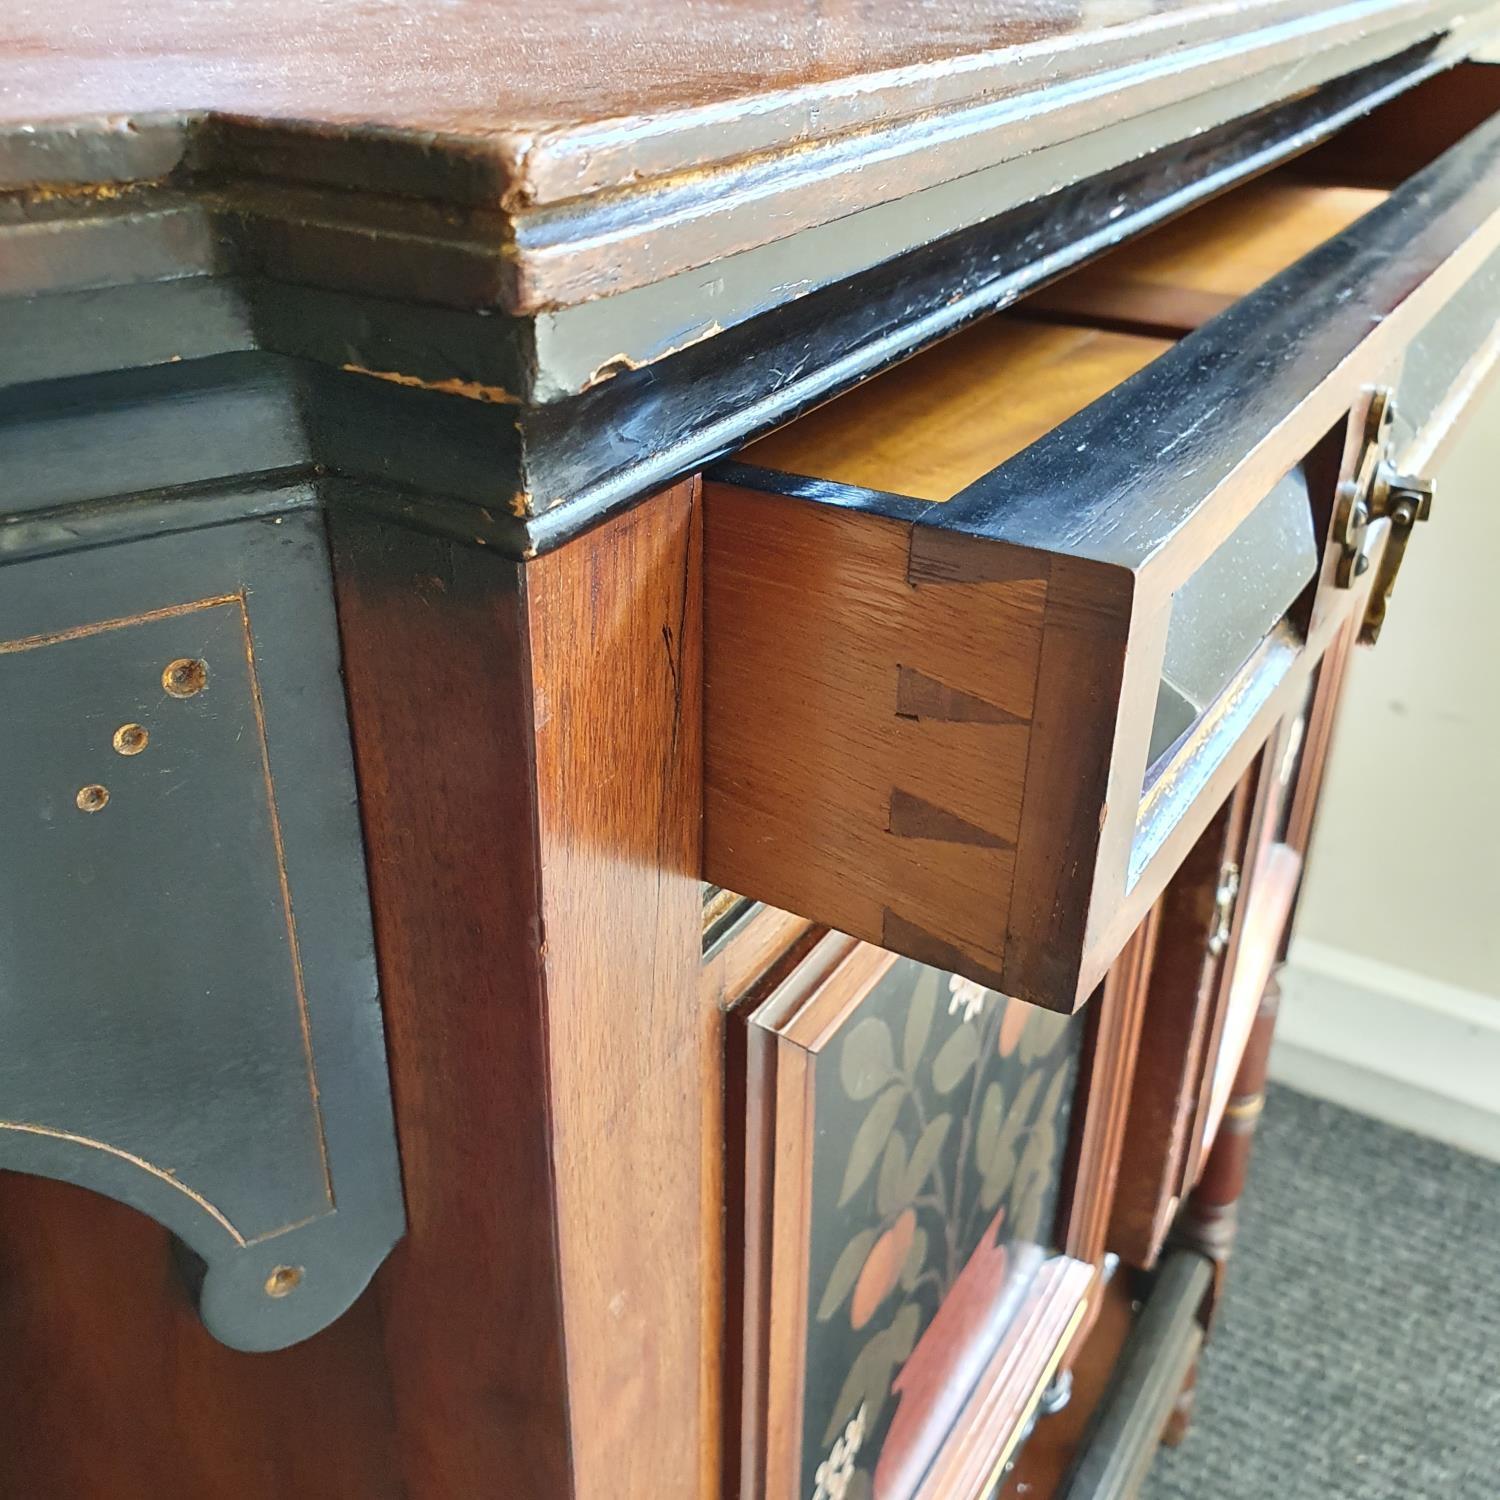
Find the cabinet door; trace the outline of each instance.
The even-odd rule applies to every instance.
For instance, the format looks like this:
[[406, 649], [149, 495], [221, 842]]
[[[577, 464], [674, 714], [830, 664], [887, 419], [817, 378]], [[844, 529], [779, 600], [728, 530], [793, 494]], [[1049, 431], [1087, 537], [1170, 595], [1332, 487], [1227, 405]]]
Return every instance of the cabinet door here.
[[973, 982], [831, 933], [754, 996], [741, 1013], [745, 1047], [744, 1311], [740, 1485], [744, 1498], [977, 1496], [1002, 1465], [1083, 1316], [1094, 1268], [1062, 1253], [1065, 1172], [1084, 1024], [985, 990]]

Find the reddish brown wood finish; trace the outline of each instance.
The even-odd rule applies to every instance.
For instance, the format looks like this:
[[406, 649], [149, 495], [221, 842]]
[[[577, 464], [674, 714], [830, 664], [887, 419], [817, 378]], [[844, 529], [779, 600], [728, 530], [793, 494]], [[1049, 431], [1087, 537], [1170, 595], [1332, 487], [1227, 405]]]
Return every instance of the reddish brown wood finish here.
[[405, 1500], [395, 1456], [391, 1396], [384, 1368], [380, 1314], [368, 1295], [326, 1333], [286, 1351], [252, 1356], [229, 1350], [206, 1333], [182, 1281], [166, 1231], [125, 1206], [59, 1182], [0, 1172], [0, 1338], [11, 1374], [0, 1407], [0, 1494], [31, 1500], [80, 1500], [106, 1494], [112, 1500], [249, 1500], [316, 1495], [334, 1500]]
[[525, 569], [541, 886], [541, 918], [551, 1147], [575, 1495], [620, 1497], [709, 1490], [717, 1475], [722, 1272], [722, 1029], [718, 1007], [702, 1003], [699, 983], [701, 774], [701, 537], [696, 481], [689, 480]]
[[1364, 184], [1379, 187], [1393, 187], [1425, 166], [1494, 113], [1500, 70], [1494, 63], [1466, 62], [1442, 73], [1387, 103], [1377, 112], [1347, 126], [1319, 148], [1291, 164], [1288, 170], [1313, 181]]
[[1081, 1064], [1083, 1119], [1063, 1193], [1070, 1204], [1064, 1242], [1069, 1255], [1096, 1264], [1103, 1259], [1119, 1170], [1120, 1156], [1159, 926], [1159, 912], [1154, 908], [1125, 948], [1093, 1002], [1094, 1011]]
[[361, 794], [410, 1230], [379, 1279], [402, 1483], [414, 1497], [480, 1491], [496, 1471], [565, 1496], [571, 1485], [551, 1164], [546, 1143], [548, 1108], [537, 907], [539, 872], [533, 825], [529, 693], [520, 569], [479, 551], [350, 516], [337, 516], [333, 532], [347, 683]]
[[1211, 952], [1210, 939], [1217, 917], [1217, 896], [1225, 867], [1241, 859], [1250, 792], [1248, 778], [1222, 807], [1170, 883], [1159, 906], [1160, 924], [1130, 1103], [1118, 1183], [1109, 1228], [1109, 1246], [1135, 1267], [1149, 1267], [1155, 1261], [1187, 1183], [1188, 1165], [1200, 1123], [1205, 1071], [1211, 1071], [1211, 1036], [1223, 969], [1222, 954]]
[[1133, 1077], [1158, 928], [1158, 915], [1154, 908], [1128, 943], [1091, 1003], [1091, 1012], [1081, 1057], [1073, 1136], [1066, 1162], [1061, 1194], [1059, 1234], [1066, 1254], [1096, 1268], [1086, 1308], [1059, 1367], [1069, 1371], [1089, 1340], [1094, 1322], [1104, 1304], [1104, 1266], [1108, 1227], [1118, 1180]]
[[719, 1170], [716, 1009], [702, 1000], [698, 982], [699, 625], [696, 486], [673, 489], [524, 570], [477, 552], [343, 521], [337, 555], [351, 697], [413, 1229], [387, 1276], [385, 1302], [406, 1482], [413, 1497], [484, 1493], [500, 1474], [517, 1495], [646, 1495], [668, 1480], [690, 1491], [716, 1464]]
[[1087, 1434], [1090, 1418], [1105, 1392], [1131, 1326], [1134, 1310], [1126, 1276], [1118, 1275], [1094, 1293], [1099, 1307], [1086, 1338], [1075, 1349], [1071, 1367], [1073, 1382], [1070, 1403], [1055, 1415], [1042, 1417], [1016, 1459], [995, 1500], [1043, 1500], [1055, 1494]]
[[1266, 988], [1238, 1070], [1220, 1128], [1177, 1233], [1183, 1242], [1211, 1257], [1217, 1264], [1216, 1290], [1222, 1284], [1223, 1266], [1228, 1258], [1235, 1233], [1237, 1201], [1243, 1192], [1253, 1138], [1264, 1103], [1271, 1041], [1280, 997], [1279, 986], [1273, 976]]
[[[79, 7], [66, 27], [43, 7], [9, 10], [0, 43], [21, 62], [1, 119], [208, 111], [343, 124], [355, 121], [476, 138], [497, 154], [520, 156], [525, 147], [556, 148], [524, 136], [629, 120], [655, 111], [727, 106], [764, 90], [829, 83], [876, 70], [938, 63], [966, 52], [1051, 41], [1063, 47], [1094, 29], [1091, 16], [1063, 0], [1029, 0], [1025, 6], [894, 0], [879, 11], [774, 4], [769, 0], [730, 0], [715, 7], [630, 5], [609, 0], [549, 11], [544, 25], [523, 4], [388, 0], [307, 9], [276, 0], [242, 0], [230, 10], [147, 4], [126, 15], [100, 2]], [[1193, 10], [1198, 0], [1169, 0], [1162, 11]]]

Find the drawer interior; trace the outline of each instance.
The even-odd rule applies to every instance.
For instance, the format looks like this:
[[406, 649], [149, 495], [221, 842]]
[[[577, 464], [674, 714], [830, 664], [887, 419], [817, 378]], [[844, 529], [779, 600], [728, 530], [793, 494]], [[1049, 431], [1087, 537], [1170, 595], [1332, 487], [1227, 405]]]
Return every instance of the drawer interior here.
[[747, 464], [935, 502], [946, 501], [1144, 367], [1171, 346], [1169, 340], [1004, 317], [985, 320], [745, 448], [739, 457]]
[[[1148, 364], [1173, 344], [1168, 337], [1011, 317], [990, 318], [749, 446], [741, 457], [755, 466], [938, 503], [946, 502]], [[1298, 468], [1279, 481], [1207, 562], [1175, 591], [1147, 763], [1147, 783], [1296, 601], [1317, 570], [1318, 555], [1305, 479]], [[1307, 214], [1302, 228], [1339, 228], [1357, 203], [1384, 196], [1370, 189], [1352, 193], [1294, 186], [1285, 190], [1297, 195], [1332, 192], [1339, 202], [1328, 215]], [[1245, 253], [1234, 270], [1263, 279], [1278, 270], [1277, 257], [1297, 258], [1283, 235], [1263, 254]], [[1161, 264], [1191, 267], [1186, 227], [1174, 226], [1176, 245]], [[1235, 277], [1208, 258], [1224, 296], [1231, 300]], [[1207, 244], [1216, 243], [1222, 230], [1216, 223], [1203, 234]], [[1132, 264], [1154, 266], [1155, 258], [1136, 256]]]
[[1107, 326], [1173, 337], [1192, 330], [1354, 223], [1389, 196], [1386, 189], [1306, 182], [1285, 169], [1245, 185], [1084, 266], [1033, 295], [1026, 305], [1033, 310]]

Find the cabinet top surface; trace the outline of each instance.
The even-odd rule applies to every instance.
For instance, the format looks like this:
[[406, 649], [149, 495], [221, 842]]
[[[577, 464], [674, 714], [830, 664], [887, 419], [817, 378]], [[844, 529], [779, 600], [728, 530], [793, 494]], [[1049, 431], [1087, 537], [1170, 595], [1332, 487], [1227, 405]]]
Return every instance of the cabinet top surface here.
[[[130, 120], [211, 113], [330, 129], [439, 138], [496, 159], [521, 181], [558, 138], [599, 137], [618, 185], [633, 180], [621, 136], [654, 142], [648, 153], [658, 170], [665, 139], [712, 125], [767, 114], [757, 145], [770, 148], [896, 116], [1075, 78], [1188, 46], [1220, 46], [1266, 25], [1305, 23], [1328, 12], [1363, 13], [1372, 29], [1414, 6], [1389, 0], [1260, 0], [1235, 4], [1182, 0], [693, 0], [574, 0], [558, 7], [504, 0], [140, 0], [123, 5], [102, 0], [12, 0], [0, 17], [0, 131], [64, 121], [96, 131], [128, 131]], [[684, 144], [683, 166], [698, 154]]]

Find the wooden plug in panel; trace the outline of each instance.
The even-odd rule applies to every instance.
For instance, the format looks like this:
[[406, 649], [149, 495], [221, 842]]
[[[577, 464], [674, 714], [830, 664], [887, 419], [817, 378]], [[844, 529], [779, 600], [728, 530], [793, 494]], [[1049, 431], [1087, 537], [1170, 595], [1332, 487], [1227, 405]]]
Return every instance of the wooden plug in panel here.
[[1095, 324], [1173, 336], [1187, 333], [1345, 229], [1389, 196], [1378, 188], [1315, 185], [1277, 174], [1240, 188], [1104, 256], [1034, 294], [1023, 305], [1028, 312], [1053, 313]]

